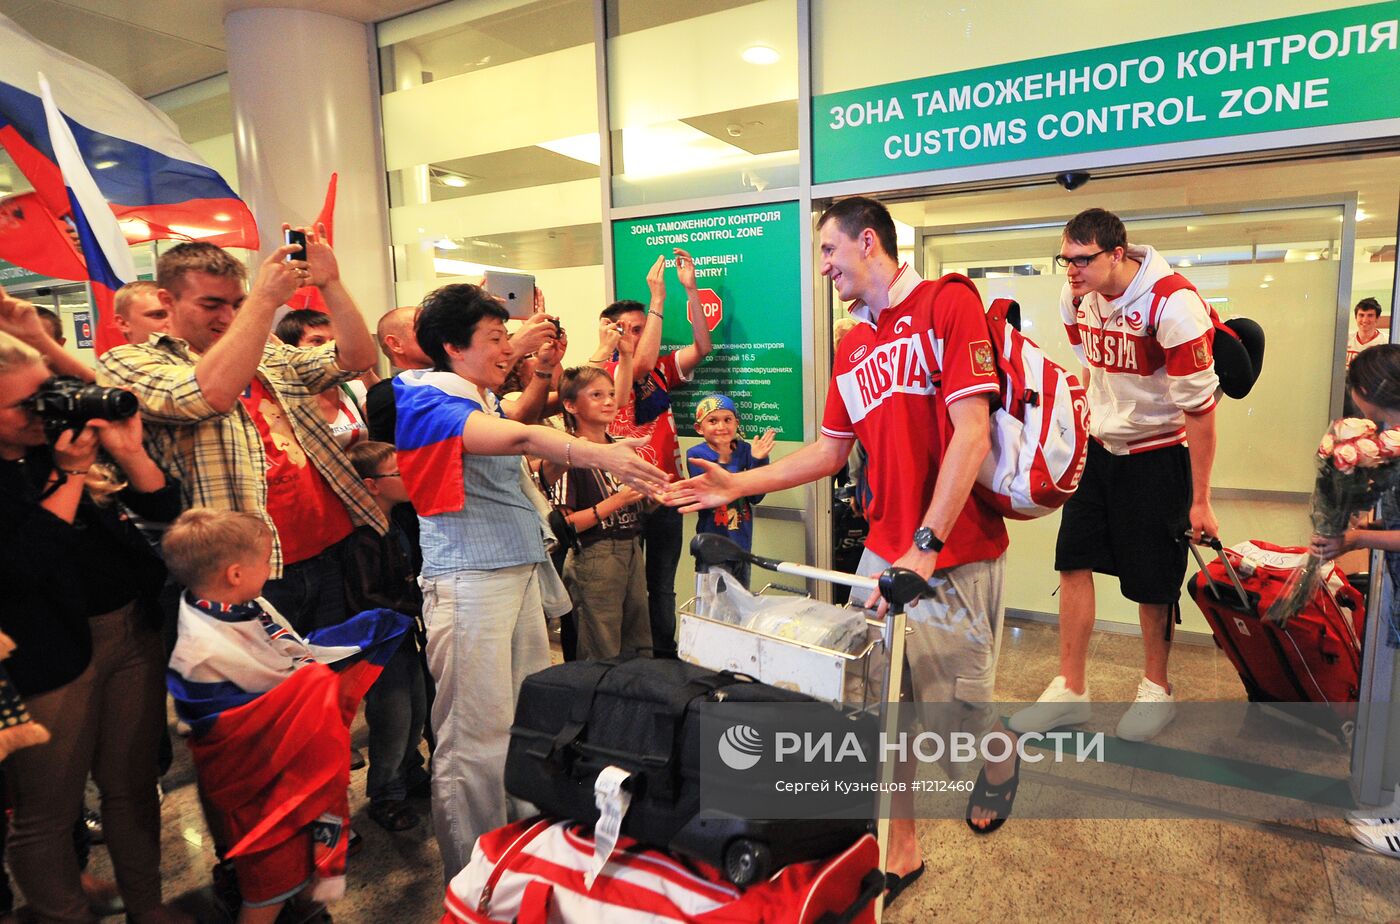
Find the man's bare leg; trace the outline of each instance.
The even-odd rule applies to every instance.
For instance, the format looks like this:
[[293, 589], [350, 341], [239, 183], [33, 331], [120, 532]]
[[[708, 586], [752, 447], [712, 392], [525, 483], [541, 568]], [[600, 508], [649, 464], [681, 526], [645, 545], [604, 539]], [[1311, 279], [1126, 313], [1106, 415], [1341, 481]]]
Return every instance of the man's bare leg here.
[[1149, 680], [1169, 690], [1168, 676], [1167, 672], [1171, 643], [1167, 638], [1168, 622], [1170, 618], [1170, 606], [1158, 604], [1139, 604], [1139, 614], [1144, 650], [1144, 676]]
[[1076, 694], [1084, 694], [1087, 684], [1086, 675], [1088, 650], [1095, 619], [1095, 591], [1092, 571], [1087, 570], [1060, 572], [1059, 591], [1059, 638], [1060, 674], [1065, 677], [1067, 687]]

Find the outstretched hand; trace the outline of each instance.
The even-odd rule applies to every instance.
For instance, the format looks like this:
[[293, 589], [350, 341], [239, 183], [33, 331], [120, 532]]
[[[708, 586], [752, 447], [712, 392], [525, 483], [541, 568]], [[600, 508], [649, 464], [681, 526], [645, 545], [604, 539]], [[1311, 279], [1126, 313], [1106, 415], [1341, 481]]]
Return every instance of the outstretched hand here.
[[692, 463], [702, 468], [701, 474], [678, 482], [671, 486], [662, 499], [668, 506], [679, 507], [682, 514], [724, 506], [741, 494], [734, 486], [735, 476], [718, 463], [703, 459], [691, 459]]
[[771, 452], [775, 442], [775, 432], [773, 428], [769, 428], [752, 443], [751, 454], [754, 459], [759, 460], [767, 459]]
[[649, 497], [661, 498], [665, 493], [669, 484], [666, 473], [643, 459], [636, 450], [647, 443], [644, 439], [627, 439], [608, 444], [600, 450], [603, 456], [603, 464], [599, 466], [610, 472], [622, 483]]

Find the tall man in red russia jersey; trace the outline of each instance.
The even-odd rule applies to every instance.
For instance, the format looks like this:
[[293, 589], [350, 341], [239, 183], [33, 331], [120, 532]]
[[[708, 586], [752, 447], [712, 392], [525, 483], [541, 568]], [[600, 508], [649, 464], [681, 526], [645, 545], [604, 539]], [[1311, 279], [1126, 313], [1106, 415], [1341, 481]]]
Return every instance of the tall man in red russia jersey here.
[[[1000, 517], [970, 492], [990, 445], [990, 410], [999, 385], [984, 310], [975, 287], [958, 276], [924, 283], [910, 266], [897, 264], [894, 223], [884, 205], [860, 196], [835, 203], [819, 220], [821, 267], [858, 323], [838, 344], [819, 440], [768, 466], [737, 474], [704, 462], [706, 473], [680, 483], [670, 497], [684, 512], [721, 505], [741, 496], [780, 490], [831, 476], [843, 467], [855, 438], [867, 449], [872, 498], [866, 510], [871, 526], [859, 572], [879, 573], [892, 563], [928, 578], [932, 594], [909, 610], [908, 673], [917, 702], [950, 704], [942, 711], [957, 727], [930, 731], [984, 731], [990, 726], [995, 667], [1002, 622], [1001, 599], [1007, 533]], [[969, 803], [969, 823], [980, 832], [995, 830], [1008, 816], [1017, 778], [1014, 758], [984, 767]], [[911, 811], [896, 804], [887, 863], [891, 900], [924, 869]]]

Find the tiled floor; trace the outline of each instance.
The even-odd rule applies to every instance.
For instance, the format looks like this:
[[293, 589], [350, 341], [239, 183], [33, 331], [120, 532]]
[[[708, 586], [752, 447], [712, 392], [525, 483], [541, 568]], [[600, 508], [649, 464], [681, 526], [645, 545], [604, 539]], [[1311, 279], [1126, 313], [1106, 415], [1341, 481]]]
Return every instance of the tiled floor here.
[[[992, 837], [975, 836], [960, 819], [921, 822], [920, 836], [929, 869], [886, 918], [891, 922], [1029, 920], [1271, 922], [1400, 920], [1400, 862], [1362, 851], [1336, 819], [1290, 818], [1258, 823], [1248, 793], [1185, 781], [1148, 770], [1119, 767], [1094, 777], [1094, 784], [1124, 791], [1123, 806], [1138, 808], [1133, 819], [1055, 819], [1015, 818]], [[442, 881], [437, 849], [429, 833], [426, 802], [419, 805], [425, 824], [406, 833], [388, 834], [364, 816], [363, 770], [352, 773], [352, 809], [367, 846], [349, 865], [349, 896], [333, 908], [337, 922], [435, 922], [441, 915]], [[224, 922], [206, 890], [213, 855], [203, 828], [186, 749], [177, 743], [177, 762], [166, 779], [164, 867], [167, 896], [206, 922]], [[997, 695], [1002, 702], [1033, 700], [1057, 670], [1055, 629], [1036, 623], [1012, 622], [1003, 645]], [[1172, 658], [1173, 679], [1182, 700], [1241, 701], [1244, 693], [1230, 664], [1212, 647], [1177, 645]], [[1095, 633], [1089, 679], [1097, 701], [1130, 700], [1137, 685], [1141, 643], [1134, 637]], [[1024, 772], [1018, 808], [1031, 815], [1038, 800], [1074, 798], [1074, 790], [1047, 776]], [[1150, 817], [1168, 803], [1178, 817], [1182, 806], [1194, 806], [1200, 818]], [[94, 871], [106, 871], [106, 851], [94, 851]], [[356, 730], [356, 744], [364, 746], [363, 723]]]

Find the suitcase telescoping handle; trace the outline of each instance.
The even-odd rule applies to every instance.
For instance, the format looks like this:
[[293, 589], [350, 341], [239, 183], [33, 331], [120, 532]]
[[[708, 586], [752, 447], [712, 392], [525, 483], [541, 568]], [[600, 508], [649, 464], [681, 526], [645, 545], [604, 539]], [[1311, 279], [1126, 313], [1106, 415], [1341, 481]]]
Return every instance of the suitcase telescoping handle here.
[[1221, 602], [1225, 602], [1224, 587], [1213, 578], [1199, 549], [1197, 545], [1203, 545], [1214, 550], [1237, 596], [1237, 608], [1245, 612], [1251, 612], [1254, 607], [1249, 594], [1245, 589], [1234, 566], [1224, 552], [1224, 548], [1219, 538], [1203, 534], [1199, 542], [1194, 541], [1192, 532], [1188, 530], [1185, 534], [1184, 538], [1198, 564], [1201, 574], [1208, 584], [1214, 597]]

